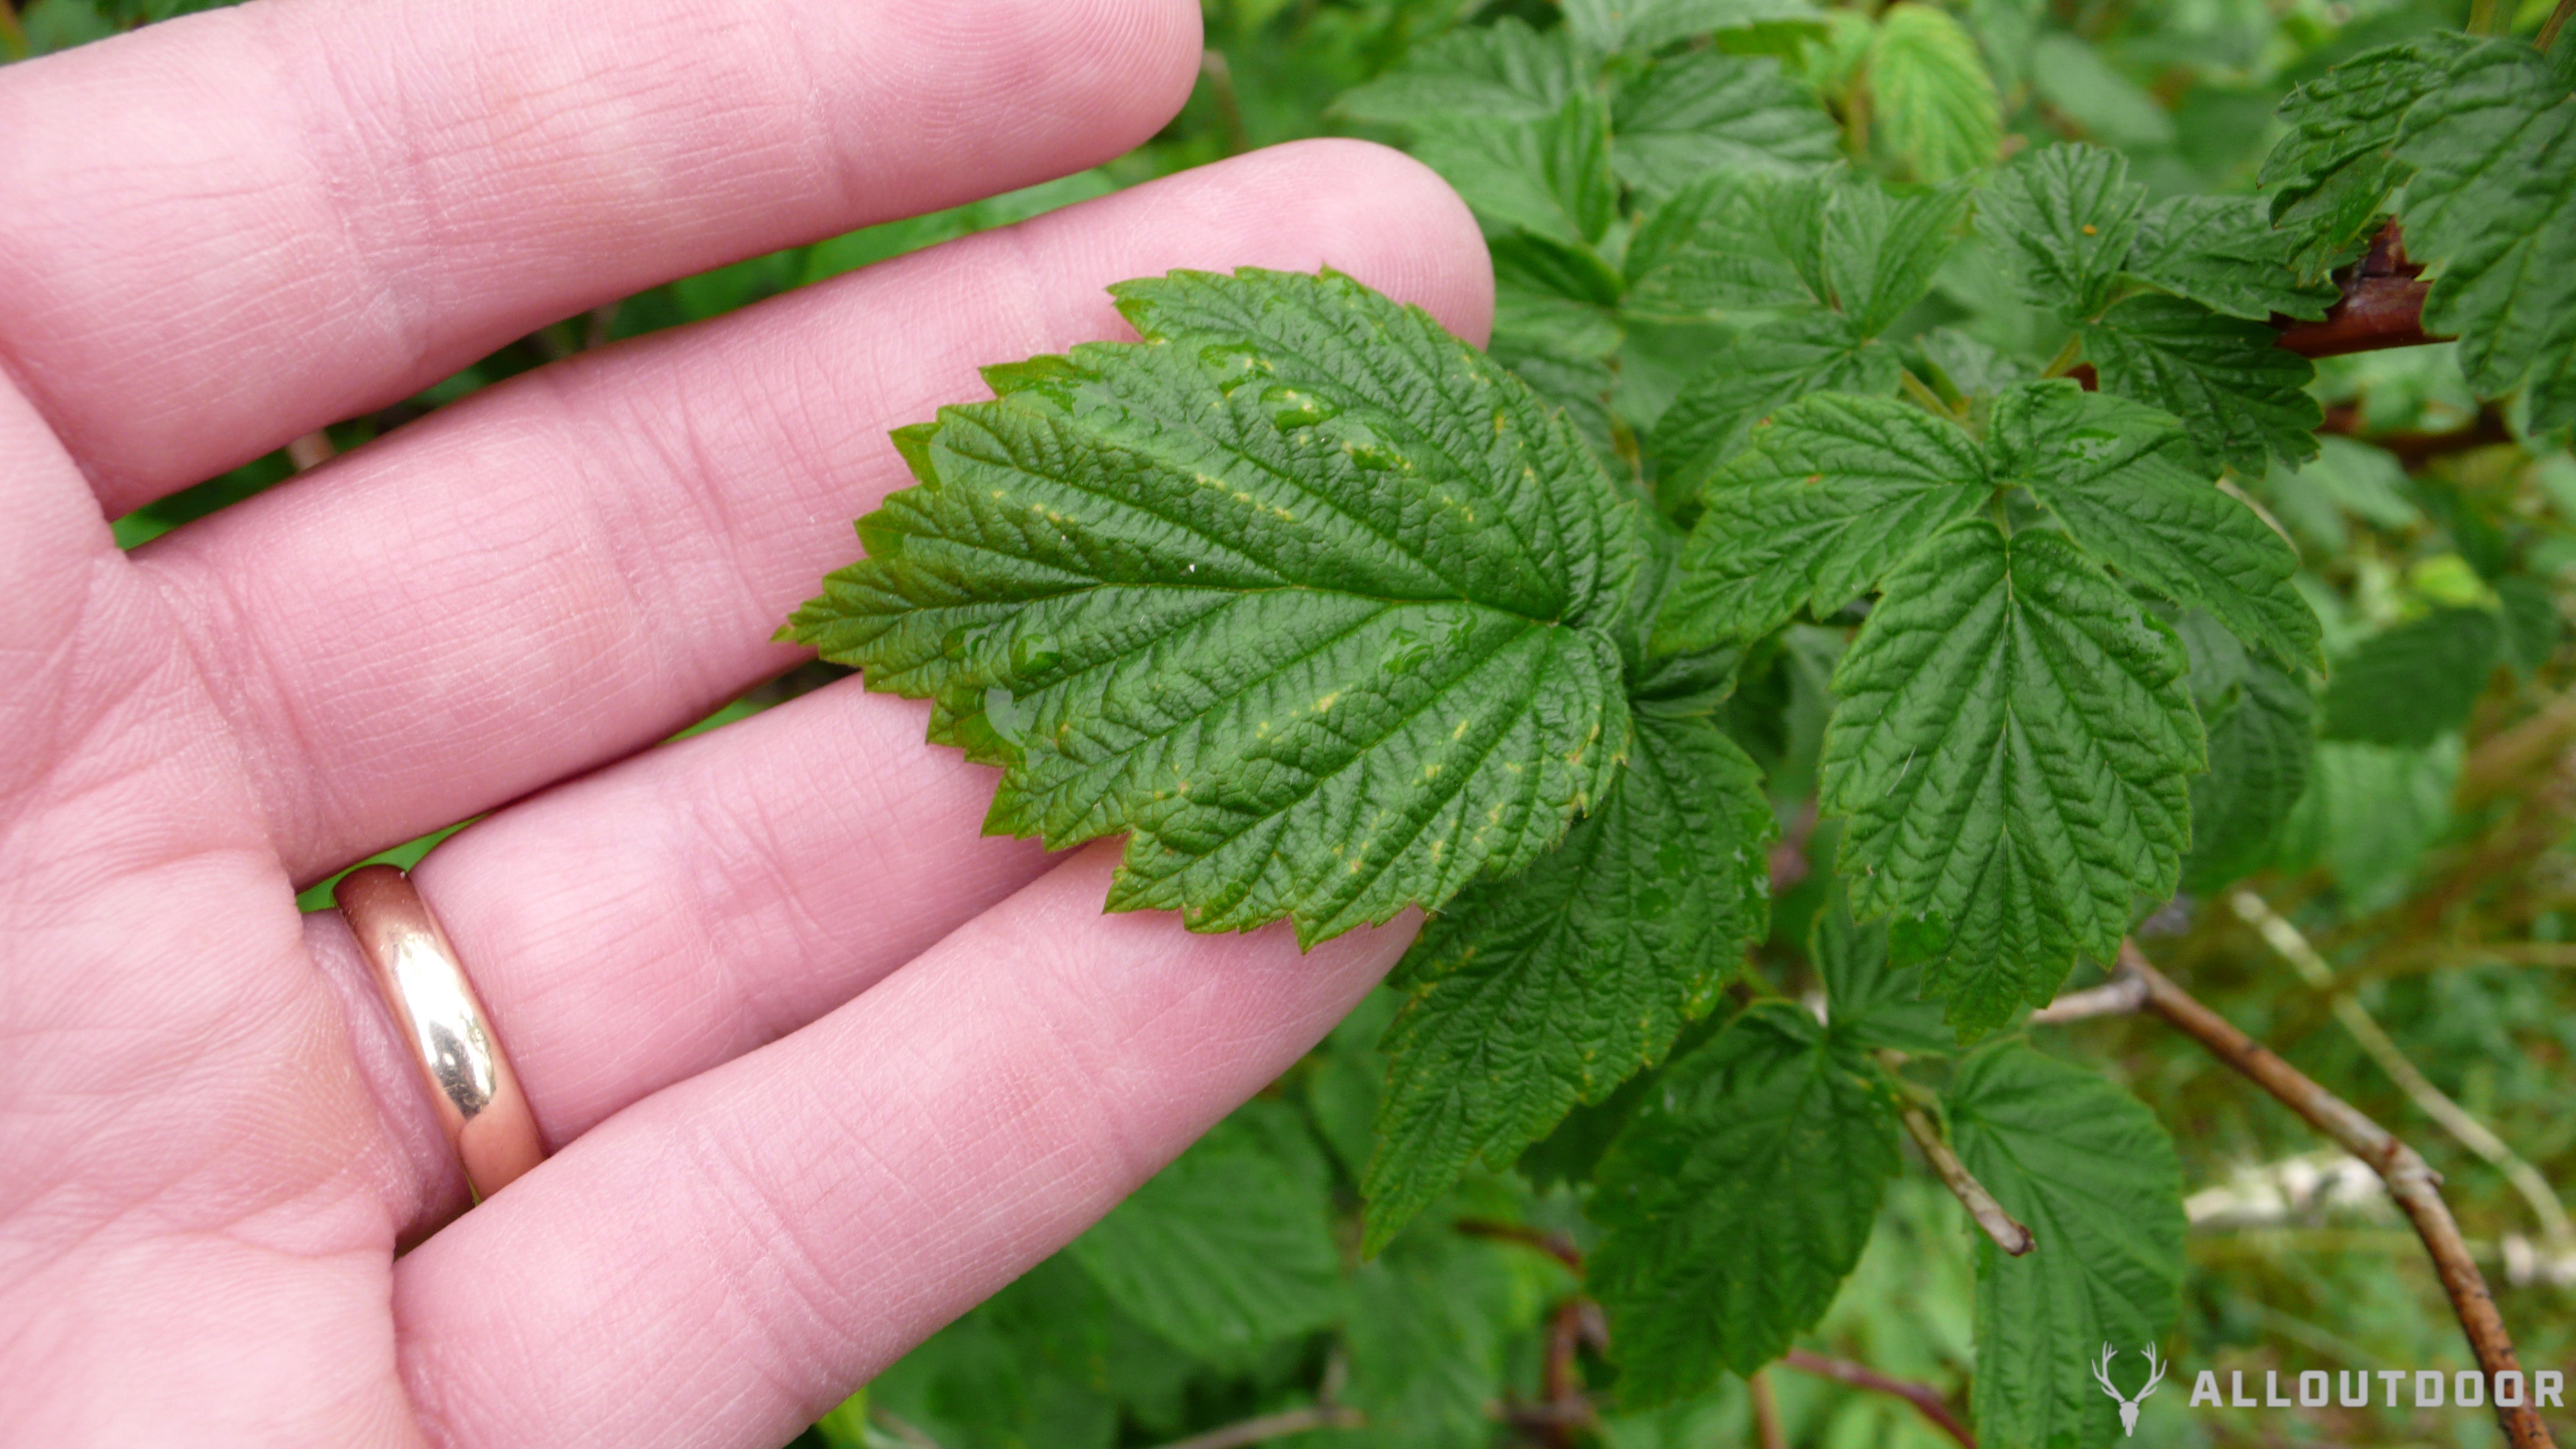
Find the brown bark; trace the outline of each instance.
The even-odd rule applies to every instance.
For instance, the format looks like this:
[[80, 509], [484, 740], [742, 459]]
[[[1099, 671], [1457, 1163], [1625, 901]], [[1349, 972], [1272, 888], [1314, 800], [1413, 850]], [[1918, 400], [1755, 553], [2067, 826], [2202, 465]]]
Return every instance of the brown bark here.
[[2272, 324], [2281, 331], [2278, 346], [2312, 359], [2450, 340], [2424, 332], [2421, 315], [2429, 284], [2421, 279], [2422, 266], [2407, 259], [2399, 226], [2393, 219], [2377, 234], [2364, 258], [2335, 274], [2343, 294], [2322, 320], [2296, 320], [2275, 314]]

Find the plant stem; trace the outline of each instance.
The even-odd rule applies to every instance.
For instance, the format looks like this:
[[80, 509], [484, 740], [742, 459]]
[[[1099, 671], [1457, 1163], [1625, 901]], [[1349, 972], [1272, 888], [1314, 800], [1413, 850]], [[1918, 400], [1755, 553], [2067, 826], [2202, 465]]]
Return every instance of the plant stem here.
[[2071, 335], [2041, 373], [2044, 378], [2055, 378], [2068, 375], [2082, 360], [2083, 351], [2081, 331]]
[[2498, 1169], [2527, 1200], [2539, 1220], [2545, 1240], [2561, 1251], [2576, 1243], [2576, 1228], [2546, 1180], [2495, 1134], [2423, 1075], [2355, 996], [2340, 987], [2332, 967], [2296, 927], [2251, 890], [2237, 890], [2230, 897], [2231, 908], [2313, 988], [2329, 994], [2332, 1011], [2345, 1030], [2417, 1106], [2466, 1147]]
[[[2423, 1242], [2481, 1370], [2489, 1376], [2520, 1372], [2515, 1349], [2479, 1270], [2440, 1192], [2438, 1175], [2413, 1150], [2157, 972], [2131, 940], [2122, 941], [2119, 968], [2145, 981], [2148, 992], [2146, 1010], [2168, 1022], [2265, 1090], [2377, 1172]], [[2524, 1395], [2525, 1405], [2494, 1408], [2511, 1449], [2555, 1449], [2554, 1441]]]
[[2133, 1014], [2145, 1006], [2146, 992], [2142, 982], [2125, 975], [2116, 975], [2109, 981], [2060, 996], [2028, 1018], [2031, 1025], [2054, 1025], [2103, 1016]]
[[1163, 1449], [1236, 1449], [1295, 1434], [1322, 1429], [1346, 1429], [1364, 1426], [1364, 1416], [1356, 1409], [1345, 1406], [1320, 1404], [1266, 1415], [1225, 1426], [1166, 1445]]
[[1761, 1449], [1789, 1449], [1775, 1394], [1766, 1369], [1757, 1371], [1747, 1377], [1746, 1384], [1751, 1399], [1755, 1422], [1757, 1442]]
[[1552, 1233], [1522, 1225], [1482, 1219], [1460, 1219], [1454, 1223], [1455, 1230], [1464, 1235], [1520, 1245], [1547, 1254], [1580, 1276], [1584, 1271], [1584, 1256], [1571, 1239], [1560, 1233]]
[[2497, 33], [2499, 0], [2473, 0], [2465, 28], [2472, 35], [2486, 36]]
[[2552, 50], [2558, 37], [2567, 24], [2572, 14], [2576, 14], [2576, 0], [2559, 0], [2535, 38], [2536, 47], [2545, 52]]
[[1908, 397], [1936, 415], [1946, 418], [1957, 416], [1927, 384], [1908, 369], [1900, 369], [1900, 385]]
[[2004, 1253], [2017, 1257], [2029, 1253], [2036, 1245], [2031, 1229], [2014, 1219], [1968, 1169], [1943, 1138], [1937, 1125], [1917, 1102], [1901, 1099], [1899, 1112], [1904, 1125], [1947, 1188], [1963, 1203], [1977, 1224]]
[[1788, 1367], [1856, 1387], [1899, 1397], [1912, 1404], [1927, 1420], [1965, 1449], [1976, 1449], [1976, 1442], [1970, 1430], [1952, 1413], [1944, 1397], [1932, 1387], [1890, 1377], [1862, 1364], [1791, 1348], [1780, 1361]]

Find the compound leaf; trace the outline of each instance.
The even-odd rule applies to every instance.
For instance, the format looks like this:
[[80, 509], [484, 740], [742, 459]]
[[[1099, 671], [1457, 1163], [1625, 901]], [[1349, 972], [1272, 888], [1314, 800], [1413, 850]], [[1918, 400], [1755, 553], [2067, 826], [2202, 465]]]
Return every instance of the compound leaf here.
[[1711, 479], [1700, 495], [1704, 510], [1682, 552], [1679, 572], [1657, 626], [1658, 638], [1680, 647], [1759, 638], [1803, 608], [1822, 619], [1867, 590], [1926, 538], [1984, 504], [1992, 490], [1986, 459], [1975, 440], [1956, 424], [1900, 401], [1827, 392], [1781, 407], [1754, 435], [1753, 445]]
[[[1954, 1143], [1970, 1170], [2014, 1217], [2032, 1229], [2038, 1247], [2020, 1258], [2009, 1257], [1979, 1235], [1976, 1316], [1977, 1368], [1972, 1401], [1980, 1441], [2058, 1449], [2087, 1449], [2116, 1443], [2122, 1427], [2116, 1407], [2090, 1375], [2106, 1343], [2130, 1361], [2170, 1330], [2178, 1313], [2186, 1231], [2180, 1165], [2169, 1138], [2146, 1107], [2105, 1079], [2013, 1042], [1978, 1053], [1963, 1066], [1945, 1099]], [[2121, 1368], [2115, 1377], [2130, 1390], [2145, 1377], [2143, 1366]]]
[[1070, 1252], [1118, 1308], [1184, 1350], [1203, 1357], [1239, 1357], [1245, 1349], [1320, 1327], [1341, 1312], [1339, 1257], [1332, 1238], [1329, 1198], [1318, 1174], [1293, 1172], [1248, 1130], [1228, 1122], [1170, 1164], [1071, 1245]]
[[2170, 895], [2189, 835], [2185, 775], [2204, 766], [2202, 729], [2183, 681], [2187, 661], [2179, 641], [2062, 535], [2026, 530], [2007, 538], [1991, 520], [1968, 517], [1931, 539], [1899, 565], [1833, 679], [1839, 704], [1825, 734], [1820, 799], [1825, 813], [1848, 818], [1838, 863], [1860, 917], [1890, 916], [1898, 960], [1924, 962], [1955, 1026], [1975, 1034], [2051, 997], [2079, 954], [2108, 961], [2130, 924], [2134, 898]]
[[2453, 61], [2446, 82], [2432, 90], [2407, 114], [2397, 144], [2397, 157], [2417, 169], [2407, 188], [2403, 212], [2409, 253], [2437, 268], [2422, 316], [2426, 329], [2460, 336], [2459, 357], [2469, 383], [2485, 398], [2528, 384], [2530, 426], [2538, 433], [2576, 424], [2576, 97], [2540, 53], [2520, 41], [2490, 39]]
[[1768, 841], [1776, 829], [1758, 769], [1710, 718], [1639, 708], [1632, 760], [1603, 806], [1574, 827], [1558, 848], [1512, 879], [1473, 885], [1428, 923], [1395, 977], [1412, 995], [1382, 1044], [1392, 1063], [1378, 1115], [1378, 1145], [1362, 1186], [1369, 1203], [1366, 1251], [1373, 1252], [1454, 1181], [1475, 1156], [1503, 1169], [1579, 1101], [1594, 1102], [1666, 1051], [1685, 1022], [1707, 1013], [1767, 920]]
[[1615, 160], [1620, 177], [1648, 192], [1671, 192], [1715, 168], [1763, 171], [1804, 171], [1832, 162], [1838, 153], [1835, 127], [1810, 93], [1783, 75], [1775, 59], [1694, 50], [1659, 61], [1621, 91], [1617, 104]]
[[2230, 316], [2262, 323], [2274, 314], [2310, 319], [2321, 318], [2340, 292], [2330, 281], [2301, 279], [2296, 269], [2296, 236], [2272, 228], [2267, 203], [2254, 197], [2173, 196], [2152, 206], [2140, 219], [2126, 269], [2156, 286]]
[[1737, 456], [1762, 420], [1800, 399], [1824, 393], [1876, 398], [1895, 391], [1903, 368], [1891, 349], [1863, 336], [1840, 313], [1806, 309], [1747, 329], [1710, 364], [1688, 379], [1658, 422], [1649, 446], [1657, 467], [1657, 497], [1670, 507], [1702, 491], [1721, 464]]
[[2002, 138], [2001, 102], [1972, 37], [1945, 11], [1928, 3], [1892, 5], [1881, 19], [1869, 48], [1866, 70], [1877, 137], [1922, 181], [1941, 182], [1978, 169], [1994, 161]]
[[1600, 240], [1616, 216], [1617, 182], [1611, 170], [1609, 116], [1603, 101], [1587, 92], [1570, 95], [1556, 112], [1535, 121], [1518, 122], [1487, 118], [1451, 118], [1418, 122], [1413, 154], [1440, 173], [1475, 210], [1492, 221], [1521, 227], [1564, 244], [1581, 246]]
[[2071, 320], [2095, 317], [2109, 301], [2111, 284], [2128, 261], [2145, 212], [2145, 187], [2129, 180], [2126, 157], [2092, 146], [2059, 144], [2019, 157], [1988, 183], [1979, 201], [1979, 231], [1990, 250], [2012, 266], [2021, 293], [2031, 304]]
[[1775, 1358], [1823, 1313], [1867, 1241], [1887, 1180], [1899, 1167], [1893, 1112], [1845, 1052], [1831, 1045], [1815, 1020], [1793, 1006], [1757, 1006], [1666, 1070], [1605, 1157], [1587, 1213], [1606, 1230], [1588, 1268], [1591, 1285], [1610, 1317], [1624, 1403], [1647, 1406], [1706, 1388], [1723, 1370], [1746, 1374]]
[[2304, 279], [2322, 278], [2376, 229], [2394, 189], [2406, 181], [2409, 168], [2392, 151], [2407, 112], [2425, 93], [2443, 82], [2448, 57], [2471, 42], [2463, 37], [2436, 34], [2414, 44], [2382, 47], [2356, 56], [2294, 92], [2280, 107], [2288, 130], [2264, 161], [2258, 181], [2267, 188], [2277, 187], [2271, 202], [2273, 224], [2297, 238], [2294, 263]]
[[2366, 637], [2339, 657], [2324, 698], [2322, 736], [2328, 739], [2421, 748], [2463, 725], [2499, 659], [2505, 635], [2497, 614], [2477, 607], [2446, 607]]
[[2316, 455], [2315, 429], [2323, 423], [2322, 409], [2305, 388], [2314, 375], [2312, 363], [2275, 345], [2278, 334], [2267, 325], [2219, 315], [2195, 301], [2153, 293], [2124, 298], [2083, 330], [2085, 354], [2097, 367], [2102, 388], [2168, 412], [2185, 423], [2188, 444], [2203, 455], [2212, 474], [2222, 465], [2250, 477], [2262, 477], [2272, 456], [2295, 465]]
[[832, 575], [787, 633], [866, 673], [869, 688], [934, 700], [932, 739], [1004, 768], [989, 826], [1056, 845], [1130, 832], [1111, 907], [1180, 909], [1193, 930], [1236, 930], [1288, 916], [1308, 944], [1419, 903], [1435, 909], [1476, 877], [1518, 870], [1553, 845], [1574, 816], [1607, 792], [1630, 736], [1617, 631], [1638, 555], [1637, 519], [1570, 425], [1511, 374], [1411, 310], [1345, 278], [1248, 271], [1230, 277], [1187, 272], [1114, 289], [1142, 344], [1096, 344], [987, 374], [1001, 396], [900, 435], [921, 484], [892, 496], [860, 526], [870, 557]]
[[1406, 125], [1472, 118], [1535, 123], [1559, 113], [1567, 99], [1585, 88], [1584, 67], [1562, 31], [1539, 33], [1517, 19], [1505, 18], [1490, 26], [1461, 28], [1414, 47], [1402, 65], [1339, 96], [1332, 110], [1356, 120]]
[[1996, 476], [2028, 485], [2089, 551], [2164, 598], [2209, 612], [2238, 636], [2294, 668], [2321, 664], [2320, 625], [2291, 582], [2299, 561], [2295, 550], [2240, 501], [2221, 491], [2183, 455], [2183, 435], [2171, 417], [2135, 403], [2091, 392], [2063, 379], [2020, 387], [1996, 400], [1989, 429]]

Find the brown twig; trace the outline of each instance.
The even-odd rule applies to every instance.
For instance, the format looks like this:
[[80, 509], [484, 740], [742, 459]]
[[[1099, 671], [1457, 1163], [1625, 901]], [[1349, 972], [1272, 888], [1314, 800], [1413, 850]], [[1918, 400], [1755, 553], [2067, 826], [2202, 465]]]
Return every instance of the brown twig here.
[[2482, 407], [2466, 427], [2442, 431], [2400, 430], [2374, 433], [2367, 430], [2359, 409], [2351, 404], [2335, 404], [2324, 409], [2324, 422], [2317, 431], [2360, 438], [2393, 454], [2410, 473], [2421, 468], [2433, 459], [2514, 440], [2503, 410], [2491, 404]]
[[2104, 1016], [2134, 1014], [2145, 1005], [2146, 991], [2142, 982], [2124, 974], [2097, 985], [2061, 995], [2031, 1015], [2028, 1020], [2030, 1025], [2054, 1025]]
[[[2122, 942], [2119, 967], [2147, 983], [2147, 1011], [2168, 1022], [2255, 1083], [2377, 1172], [2424, 1244], [2480, 1368], [2489, 1376], [2520, 1372], [2516, 1352], [2480, 1272], [2440, 1192], [2438, 1175], [2409, 1147], [2157, 972], [2131, 941]], [[2519, 1407], [2496, 1406], [2496, 1413], [2511, 1449], [2556, 1449], [2550, 1433], [2527, 1403]]]
[[1901, 1398], [1912, 1404], [1927, 1420], [1965, 1449], [1976, 1449], [1976, 1442], [1970, 1430], [1951, 1410], [1943, 1395], [1928, 1385], [1897, 1379], [1858, 1363], [1791, 1348], [1780, 1361], [1791, 1368], [1860, 1388]]
[[2406, 258], [2401, 230], [2393, 220], [2380, 229], [2362, 260], [2336, 273], [2343, 293], [2321, 320], [2305, 321], [2274, 315], [2273, 324], [2281, 330], [2277, 346], [2312, 359], [2450, 340], [2424, 332], [2421, 313], [2429, 285], [2421, 279], [2422, 266]]
[[1963, 1203], [1977, 1224], [2004, 1253], [2017, 1257], [2028, 1253], [2037, 1245], [2030, 1229], [2011, 1216], [1983, 1185], [1977, 1180], [1943, 1138], [1939, 1128], [1919, 1104], [1906, 1099], [1900, 1103], [1900, 1118], [1944, 1185]]
[[1168, 1444], [1163, 1449], [1235, 1449], [1314, 1430], [1364, 1427], [1365, 1419], [1358, 1409], [1339, 1405], [1319, 1404], [1248, 1419]]
[[1455, 1230], [1464, 1235], [1528, 1247], [1554, 1258], [1579, 1275], [1584, 1271], [1583, 1255], [1572, 1239], [1563, 1233], [1549, 1232], [1523, 1225], [1483, 1219], [1460, 1219], [1454, 1223]]
[[2535, 37], [2535, 46], [2545, 53], [2552, 50], [2558, 37], [2576, 11], [2576, 0], [2560, 0]]

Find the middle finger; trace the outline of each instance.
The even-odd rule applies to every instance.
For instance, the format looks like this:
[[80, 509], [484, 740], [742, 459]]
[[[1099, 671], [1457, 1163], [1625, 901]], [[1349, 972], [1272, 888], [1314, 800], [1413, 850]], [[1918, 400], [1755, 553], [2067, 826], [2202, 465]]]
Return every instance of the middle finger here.
[[1364, 143], [1319, 141], [1252, 154], [880, 265], [695, 327], [651, 336], [515, 379], [140, 551], [140, 562], [173, 591], [202, 669], [242, 740], [278, 852], [299, 882], [651, 743], [800, 657], [768, 636], [827, 570], [853, 554], [849, 521], [910, 479], [885, 433], [981, 391], [975, 368], [1127, 333], [1101, 289], [1114, 280], [1187, 267], [1340, 268], [1481, 338], [1492, 305], [1485, 251], [1471, 217], [1441, 182], [1408, 158]]

